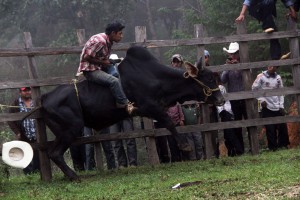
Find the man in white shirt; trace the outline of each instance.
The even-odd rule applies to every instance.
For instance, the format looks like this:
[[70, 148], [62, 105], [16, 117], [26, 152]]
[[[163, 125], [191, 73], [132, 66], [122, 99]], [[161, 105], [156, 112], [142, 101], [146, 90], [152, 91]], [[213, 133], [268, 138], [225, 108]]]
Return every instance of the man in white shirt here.
[[[274, 151], [280, 148], [288, 148], [289, 142], [287, 127], [286, 122], [281, 124], [275, 124], [265, 125], [267, 138], [268, 142], [268, 148]], [[262, 97], [258, 98], [259, 110], [261, 113], [262, 118], [281, 116], [285, 116], [284, 103], [284, 96], [280, 95], [282, 96], [278, 96]], [[278, 67], [274, 66], [269, 66], [267, 70], [259, 74], [254, 82], [252, 86], [252, 90], [263, 90], [279, 88], [283, 88], [283, 83], [280, 75], [276, 73]]]

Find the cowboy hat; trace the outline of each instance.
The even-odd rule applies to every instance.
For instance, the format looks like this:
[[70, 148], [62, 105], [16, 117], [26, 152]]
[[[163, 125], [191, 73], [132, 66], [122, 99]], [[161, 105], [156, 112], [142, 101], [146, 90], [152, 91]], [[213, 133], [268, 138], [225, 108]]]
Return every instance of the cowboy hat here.
[[2, 160], [8, 165], [18, 168], [25, 168], [29, 165], [32, 160], [33, 156], [33, 151], [31, 146], [29, 143], [22, 141], [10, 141], [12, 142], [7, 142], [3, 144], [2, 153]]
[[227, 53], [231, 53], [232, 54], [238, 51], [239, 51], [239, 44], [237, 42], [233, 42], [231, 43], [230, 43], [229, 47], [227, 50], [224, 46], [223, 49], [223, 50], [227, 52]]

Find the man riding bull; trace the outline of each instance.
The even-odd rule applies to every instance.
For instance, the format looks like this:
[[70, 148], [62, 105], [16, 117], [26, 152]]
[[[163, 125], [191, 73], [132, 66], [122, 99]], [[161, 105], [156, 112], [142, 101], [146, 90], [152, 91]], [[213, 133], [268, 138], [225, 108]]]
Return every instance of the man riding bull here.
[[126, 108], [127, 112], [131, 114], [135, 108], [128, 100], [124, 93], [121, 85], [119, 79], [107, 73], [106, 72], [106, 68], [113, 64], [109, 57], [111, 53], [111, 49], [114, 42], [120, 42], [123, 37], [123, 33], [122, 30], [126, 27], [118, 22], [114, 22], [107, 25], [104, 33], [100, 33], [92, 36], [85, 44], [80, 57], [80, 64], [77, 73], [78, 76], [82, 71], [86, 79], [101, 85], [106, 86], [110, 88], [112, 93], [116, 100], [116, 106], [119, 108]]

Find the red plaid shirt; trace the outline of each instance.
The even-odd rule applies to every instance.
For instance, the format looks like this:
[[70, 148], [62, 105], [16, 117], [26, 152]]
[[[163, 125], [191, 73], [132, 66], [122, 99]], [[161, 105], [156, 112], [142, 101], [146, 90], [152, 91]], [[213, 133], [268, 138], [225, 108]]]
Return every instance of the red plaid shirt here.
[[184, 121], [184, 117], [182, 109], [180, 104], [178, 102], [176, 105], [168, 108], [167, 113], [171, 119], [174, 124], [175, 125], [179, 125], [180, 123], [180, 121]]
[[99, 64], [96, 64], [88, 62], [83, 59], [85, 55], [88, 55], [92, 57], [97, 58], [101, 60], [108, 59], [111, 51], [112, 44], [109, 40], [108, 36], [104, 33], [100, 33], [91, 37], [86, 43], [82, 51], [80, 58], [80, 64], [78, 69], [77, 74], [83, 71], [92, 71], [101, 69], [103, 67]]

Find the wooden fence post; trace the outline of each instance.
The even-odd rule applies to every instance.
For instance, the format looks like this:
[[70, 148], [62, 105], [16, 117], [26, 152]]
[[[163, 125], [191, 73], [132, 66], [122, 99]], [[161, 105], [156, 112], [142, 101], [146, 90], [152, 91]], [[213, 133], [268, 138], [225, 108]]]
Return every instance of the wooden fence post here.
[[[299, 39], [296, 37], [289, 39], [289, 46], [291, 53], [291, 58], [299, 58]], [[296, 65], [294, 65], [292, 69], [293, 77], [293, 81], [295, 89], [296, 88], [300, 88], [300, 78], [299, 80], [300, 74], [300, 65], [298, 64]], [[287, 31], [297, 31], [297, 23], [289, 17], [287, 27]], [[298, 111], [299, 115], [300, 113], [300, 94], [298, 94], [296, 95], [296, 99]]]
[[[39, 149], [40, 167], [41, 179], [45, 181], [49, 181], [52, 177], [51, 166], [50, 160], [47, 153], [47, 147], [46, 149], [42, 148], [43, 149]], [[37, 120], [36, 118], [37, 132], [37, 141], [42, 147], [46, 147], [47, 140], [46, 127], [44, 122], [43, 119], [39, 118]], [[34, 60], [34, 56], [28, 56], [28, 63], [29, 75], [31, 79], [36, 79], [38, 78], [35, 59]], [[33, 87], [32, 90], [32, 96], [33, 98], [36, 102], [36, 106], [40, 106], [42, 104], [41, 103], [37, 98], [41, 96], [40, 87]], [[25, 48], [28, 50], [33, 47], [32, 42], [32, 40], [30, 32], [24, 32], [24, 38]]]
[[[103, 157], [103, 153], [101, 149], [101, 142], [98, 142], [93, 144], [94, 145], [95, 159], [96, 166], [97, 170], [103, 170], [104, 168]], [[84, 46], [85, 42], [86, 42], [85, 33], [85, 29], [77, 29], [77, 37], [79, 45], [80, 46]], [[92, 130], [93, 135], [97, 134], [98, 132], [94, 130]]]
[[[152, 165], [156, 165], [160, 164], [159, 160], [156, 146], [155, 137], [146, 137], [145, 139], [147, 148], [149, 163]], [[146, 27], [144, 26], [136, 26], [135, 29], [135, 41], [138, 42], [142, 42], [146, 41], [147, 38], [146, 33]], [[143, 117], [144, 127], [146, 129], [154, 129], [152, 119], [144, 118]]]
[[[216, 134], [218, 134], [217, 131], [204, 131], [202, 135], [204, 136], [203, 141], [204, 141], [205, 157], [206, 159], [210, 159], [214, 157], [215, 155], [215, 148], [218, 148], [216, 144]], [[209, 123], [211, 122], [210, 117], [211, 112], [208, 104], [201, 104], [201, 108], [202, 122], [205, 123]], [[195, 38], [201, 38], [205, 36], [203, 24], [196, 24], [194, 27], [194, 32]], [[201, 59], [199, 58], [202, 57], [202, 66], [205, 66], [204, 51], [205, 50], [204, 45], [197, 45], [197, 59]]]
[[[248, 132], [249, 136], [251, 153], [255, 155], [260, 153], [259, 152], [259, 145], [257, 127], [255, 126], [251, 126], [253, 127], [247, 127]], [[248, 119], [253, 119], [258, 118], [258, 112], [254, 105], [258, 105], [255, 102], [257, 101], [253, 99], [247, 99], [246, 102], [246, 107], [247, 111]], [[251, 75], [251, 70], [247, 69], [243, 71], [243, 78], [244, 90], [247, 91], [252, 90], [253, 79]], [[247, 42], [241, 42], [239, 43], [240, 53], [240, 57], [241, 63], [249, 62], [249, 55], [248, 46]], [[237, 23], [237, 33], [238, 35], [247, 33], [245, 20], [241, 23]]]

